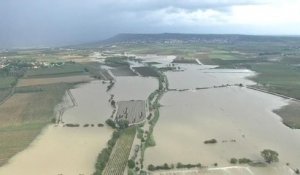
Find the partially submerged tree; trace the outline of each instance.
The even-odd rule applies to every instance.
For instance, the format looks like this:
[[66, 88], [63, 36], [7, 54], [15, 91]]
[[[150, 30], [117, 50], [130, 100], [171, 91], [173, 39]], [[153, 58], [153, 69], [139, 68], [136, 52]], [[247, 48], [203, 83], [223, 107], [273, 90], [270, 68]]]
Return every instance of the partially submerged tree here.
[[279, 161], [279, 157], [278, 159], [279, 154], [275, 151], [268, 149], [266, 149], [261, 152], [261, 156], [265, 159], [266, 162], [270, 164], [270, 163], [274, 162], [278, 162]]
[[112, 119], [108, 119], [107, 121], [106, 119], [106, 124], [112, 127], [112, 128], [116, 128], [115, 123]]

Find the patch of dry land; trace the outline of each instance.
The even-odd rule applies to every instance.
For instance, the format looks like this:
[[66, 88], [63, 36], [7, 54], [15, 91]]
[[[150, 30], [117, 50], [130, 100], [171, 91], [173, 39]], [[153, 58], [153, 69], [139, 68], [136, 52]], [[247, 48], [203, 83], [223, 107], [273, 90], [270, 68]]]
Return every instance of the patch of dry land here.
[[44, 85], [48, 84], [63, 83], [80, 83], [87, 82], [93, 80], [87, 75], [78, 75], [76, 76], [72, 76], [60, 77], [42, 78], [25, 78], [18, 81], [17, 87], [29, 86]]
[[22, 94], [15, 94], [4, 103], [0, 106], [1, 115], [0, 120], [0, 126], [9, 126], [15, 124], [15, 125], [22, 122], [23, 121], [23, 117], [22, 114], [26, 109], [27, 105], [26, 105], [25, 101], [29, 101], [29, 99], [33, 97], [36, 94], [30, 93], [24, 93]]

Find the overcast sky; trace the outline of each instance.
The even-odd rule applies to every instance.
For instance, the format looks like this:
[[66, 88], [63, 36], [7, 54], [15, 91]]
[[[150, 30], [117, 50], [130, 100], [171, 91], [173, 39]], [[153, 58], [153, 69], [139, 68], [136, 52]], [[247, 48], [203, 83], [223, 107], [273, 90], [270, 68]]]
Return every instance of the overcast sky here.
[[283, 35], [300, 35], [300, 0], [0, 0], [0, 47], [20, 47], [43, 46], [54, 46], [94, 41], [104, 39], [119, 33], [162, 33], [167, 32], [190, 33], [222, 33]]

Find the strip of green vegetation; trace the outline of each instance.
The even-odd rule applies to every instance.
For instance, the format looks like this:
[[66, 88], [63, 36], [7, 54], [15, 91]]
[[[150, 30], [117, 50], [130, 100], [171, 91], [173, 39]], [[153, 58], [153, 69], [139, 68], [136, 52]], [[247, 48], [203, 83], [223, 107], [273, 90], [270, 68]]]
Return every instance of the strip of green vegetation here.
[[146, 131], [147, 135], [146, 139], [142, 138], [140, 133], [141, 145], [141, 158], [140, 160], [142, 170], [143, 168], [143, 164], [145, 152], [147, 148], [151, 147], [156, 145], [153, 134], [153, 131], [155, 126], [158, 121], [159, 117], [159, 108], [160, 106], [159, 101], [166, 89], [164, 88], [168, 88], [168, 83], [167, 78], [162, 72], [158, 71], [158, 72], [160, 76], [158, 77], [159, 85], [159, 89], [158, 89], [153, 92], [148, 96], [149, 108], [153, 113], [153, 117], [150, 119], [149, 124], [149, 130], [147, 133]]
[[49, 77], [64, 76], [71, 75], [82, 74], [86, 73], [86, 72], [83, 65], [76, 63], [69, 62], [61, 65], [59, 65], [48, 67], [43, 67], [36, 69], [31, 69], [26, 72], [25, 77]]
[[147, 66], [143, 67], [134, 67], [133, 69], [139, 73], [141, 75], [147, 77], [159, 77], [160, 74], [158, 72], [157, 68], [156, 68], [152, 66]]
[[196, 164], [184, 164], [179, 162], [179, 163], [176, 164], [176, 167], [174, 164], [170, 164], [170, 165], [166, 163], [162, 165], [157, 166], [151, 165], [153, 164], [148, 165], [148, 170], [151, 171], [165, 170], [176, 169], [174, 168], [179, 169], [185, 168], [184, 169], [196, 168], [200, 168], [202, 167], [200, 163]]
[[114, 57], [107, 57], [105, 60], [105, 64], [112, 67], [125, 66], [129, 66], [129, 63], [126, 61], [131, 57], [121, 56], [116, 56]]
[[102, 173], [106, 165], [109, 160], [109, 158], [111, 154], [112, 150], [116, 143], [118, 138], [120, 137], [121, 131], [114, 131], [112, 135], [112, 137], [107, 143], [107, 147], [102, 150], [98, 156], [97, 161], [95, 167], [96, 165], [96, 170], [94, 174], [95, 175], [102, 175]]
[[136, 128], [134, 127], [130, 127], [123, 130], [119, 130], [114, 132], [111, 139], [109, 140], [107, 144], [107, 148], [104, 148], [99, 155], [97, 159], [96, 167], [96, 171], [93, 175], [102, 175], [119, 174], [123, 174], [124, 170], [125, 170], [130, 152], [136, 132]]

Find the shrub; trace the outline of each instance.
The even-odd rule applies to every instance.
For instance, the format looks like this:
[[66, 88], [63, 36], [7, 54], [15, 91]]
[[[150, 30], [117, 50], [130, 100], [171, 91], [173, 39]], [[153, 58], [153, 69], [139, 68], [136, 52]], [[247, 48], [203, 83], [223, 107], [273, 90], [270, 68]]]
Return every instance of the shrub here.
[[148, 164], [148, 170], [151, 171], [155, 171], [156, 169], [154, 165], [150, 164], [149, 166]]
[[180, 163], [177, 163], [176, 167], [177, 169], [184, 168], [188, 168], [188, 169], [197, 167], [198, 168], [202, 167], [201, 166], [201, 164], [200, 163], [196, 164], [183, 164], [179, 162]]
[[131, 159], [128, 161], [128, 166], [131, 170], [132, 169], [135, 167], [135, 161]]
[[51, 123], [56, 123], [56, 118], [52, 118], [51, 121]]
[[215, 139], [212, 139], [204, 141], [204, 144], [213, 144], [217, 143], [217, 140]]
[[77, 124], [66, 124], [63, 126], [70, 127], [79, 127], [81, 125]]
[[235, 158], [231, 158], [230, 161], [231, 164], [236, 164], [237, 163], [237, 159]]
[[108, 119], [107, 121], [106, 119], [106, 124], [115, 129], [116, 127], [115, 123], [112, 119]]
[[129, 122], [126, 120], [118, 120], [117, 122], [119, 129], [125, 129], [129, 126]]
[[247, 158], [241, 158], [238, 160], [239, 164], [247, 164], [252, 162], [253, 161]]

